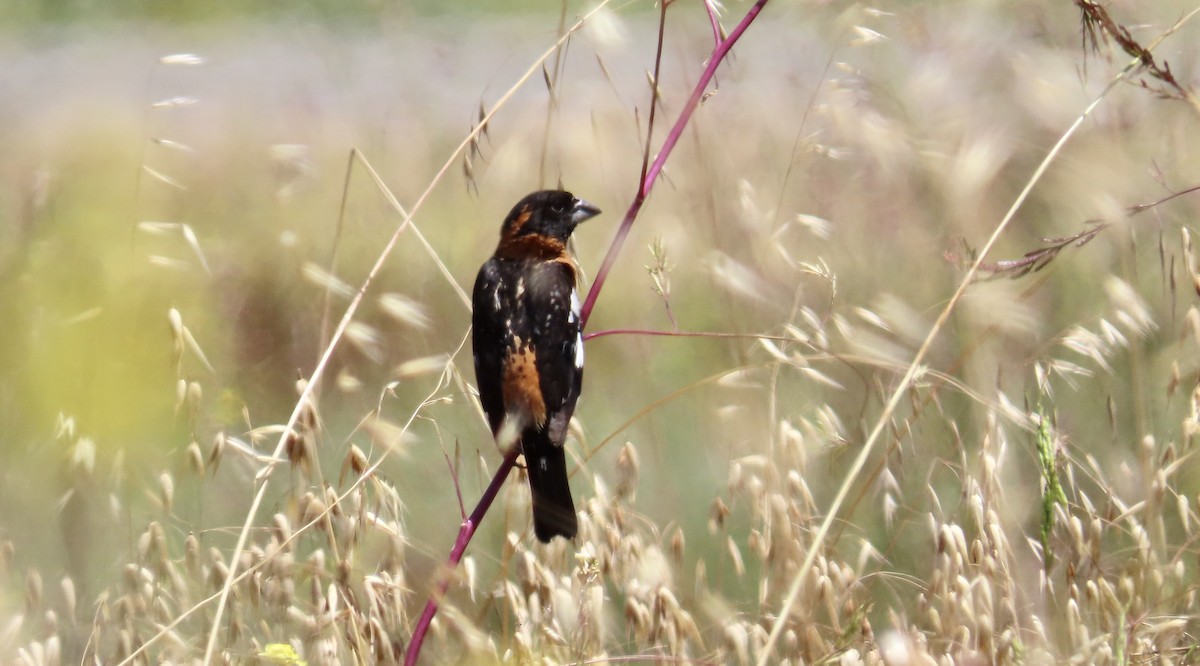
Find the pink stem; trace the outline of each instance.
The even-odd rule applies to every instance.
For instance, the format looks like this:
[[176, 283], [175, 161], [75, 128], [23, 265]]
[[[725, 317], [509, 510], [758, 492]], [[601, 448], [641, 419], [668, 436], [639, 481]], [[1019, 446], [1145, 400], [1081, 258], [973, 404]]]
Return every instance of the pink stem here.
[[665, 330], [643, 329], [607, 329], [583, 335], [585, 341], [600, 337], [612, 335], [630, 335], [674, 337], [736, 338], [771, 339], [785, 339], [755, 334], [724, 333], [718, 332]]
[[757, 0], [744, 17], [726, 39], [719, 41], [713, 51], [708, 63], [677, 121], [667, 136], [659, 153], [650, 167], [608, 250], [581, 310], [581, 320], [585, 325], [600, 291], [633, 224], [665, 163], [699, 103], [707, 87], [724, 57], [761, 11], [767, 0]]
[[405, 666], [415, 666], [426, 634], [438, 609], [438, 604], [448, 588], [450, 578], [448, 573], [455, 568], [461, 560], [470, 541], [512, 469], [520, 452], [520, 446], [513, 446], [502, 462], [472, 513], [461, 525], [457, 538], [448, 558], [447, 568], [427, 602], [418, 620], [406, 652]]
[[[698, 83], [642, 182], [633, 203], [629, 209], [605, 258], [582, 308], [581, 320], [585, 325], [607, 275], [645, 199], [650, 192], [667, 158], [673, 149], [723, 58], [761, 11], [768, 0], [757, 0], [739, 24], [727, 38], [718, 42]], [[405, 655], [405, 666], [416, 666], [424, 640], [442, 597], [448, 588], [449, 580], [448, 572], [456, 568], [461, 560], [470, 541], [511, 471], [520, 452], [519, 447], [514, 447], [506, 455], [471, 515], [462, 524], [447, 561], [446, 569], [419, 617]]]

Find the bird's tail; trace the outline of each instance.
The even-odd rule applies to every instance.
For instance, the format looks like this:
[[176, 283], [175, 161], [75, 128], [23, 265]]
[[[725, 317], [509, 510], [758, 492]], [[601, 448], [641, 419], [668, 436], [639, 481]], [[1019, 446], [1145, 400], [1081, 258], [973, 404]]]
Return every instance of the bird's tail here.
[[526, 434], [522, 442], [532, 494], [532, 510], [535, 533], [540, 542], [548, 542], [555, 536], [562, 536], [569, 539], [574, 538], [577, 532], [577, 518], [569, 486], [564, 448], [551, 443], [544, 433]]

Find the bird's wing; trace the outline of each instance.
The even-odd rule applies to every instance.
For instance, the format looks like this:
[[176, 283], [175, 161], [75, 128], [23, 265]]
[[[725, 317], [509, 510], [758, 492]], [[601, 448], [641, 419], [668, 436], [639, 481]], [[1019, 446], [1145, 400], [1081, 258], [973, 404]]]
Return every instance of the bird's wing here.
[[514, 315], [506, 309], [502, 292], [503, 282], [500, 268], [496, 259], [491, 259], [482, 266], [477, 276], [473, 291], [472, 340], [476, 379], [481, 403], [494, 435], [499, 431], [505, 415], [502, 381], [505, 356], [512, 342], [510, 329], [505, 324], [505, 318]]
[[546, 411], [546, 427], [551, 443], [561, 447], [566, 437], [567, 426], [576, 406], [582, 384], [583, 358], [579, 307], [574, 270], [572, 264], [554, 261], [541, 263], [530, 272], [523, 295], [524, 309], [531, 326], [532, 345], [536, 353], [536, 361], [542, 397]]

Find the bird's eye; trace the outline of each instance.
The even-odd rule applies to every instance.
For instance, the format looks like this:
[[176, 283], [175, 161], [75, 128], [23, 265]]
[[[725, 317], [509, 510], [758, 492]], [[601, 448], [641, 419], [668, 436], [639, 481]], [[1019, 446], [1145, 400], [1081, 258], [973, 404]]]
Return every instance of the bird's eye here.
[[551, 212], [556, 215], [560, 215], [564, 213], [566, 209], [564, 205], [558, 204], [553, 204], [549, 207]]

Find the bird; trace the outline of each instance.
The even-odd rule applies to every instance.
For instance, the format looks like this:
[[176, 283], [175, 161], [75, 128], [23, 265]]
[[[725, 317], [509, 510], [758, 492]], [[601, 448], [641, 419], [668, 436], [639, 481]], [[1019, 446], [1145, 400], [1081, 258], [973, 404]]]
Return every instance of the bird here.
[[577, 534], [577, 519], [568, 480], [564, 442], [582, 387], [584, 359], [577, 265], [566, 244], [577, 225], [600, 214], [600, 208], [563, 190], [541, 190], [523, 197], [505, 217], [494, 253], [480, 268], [473, 288], [472, 347], [479, 398], [495, 440], [504, 450], [520, 442], [531, 490], [534, 535], [545, 544], [557, 536], [572, 540]]

